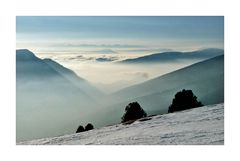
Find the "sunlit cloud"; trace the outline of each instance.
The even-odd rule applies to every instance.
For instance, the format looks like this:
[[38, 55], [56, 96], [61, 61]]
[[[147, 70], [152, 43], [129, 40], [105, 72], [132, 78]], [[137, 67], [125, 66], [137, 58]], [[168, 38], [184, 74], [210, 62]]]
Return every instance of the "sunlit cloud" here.
[[146, 79], [150, 78], [149, 77], [149, 73], [148, 72], [144, 72], [139, 71], [135, 72], [129, 72], [123, 73], [127, 76], [129, 76], [140, 77]]
[[141, 45], [137, 45], [121, 44], [85, 44], [69, 43], [61, 43], [57, 44], [53, 44], [49, 46], [56, 47], [76, 47], [91, 48], [143, 48], [145, 47]]

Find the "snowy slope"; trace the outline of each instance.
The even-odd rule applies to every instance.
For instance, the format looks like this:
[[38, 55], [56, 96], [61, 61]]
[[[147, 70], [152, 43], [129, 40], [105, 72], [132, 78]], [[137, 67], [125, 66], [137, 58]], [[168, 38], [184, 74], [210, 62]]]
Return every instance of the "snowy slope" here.
[[201, 107], [193, 109], [180, 112], [154, 116], [149, 120], [139, 120], [129, 125], [125, 125], [119, 124], [105, 127], [81, 133], [61, 136], [60, 137], [48, 138], [18, 143], [23, 145], [28, 144], [65, 144], [69, 145], [76, 144], [87, 144], [120, 145], [131, 145], [133, 144], [144, 145], [161, 144], [159, 145], [180, 144], [211, 144], [224, 145], [224, 104], [216, 104], [218, 105], [213, 105]]

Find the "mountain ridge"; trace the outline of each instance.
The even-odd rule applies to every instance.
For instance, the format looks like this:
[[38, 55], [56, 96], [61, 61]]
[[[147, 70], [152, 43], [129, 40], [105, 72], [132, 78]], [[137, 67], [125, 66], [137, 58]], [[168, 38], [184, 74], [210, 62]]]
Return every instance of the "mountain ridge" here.
[[212, 60], [218, 59], [222, 59], [225, 57], [223, 56], [217, 56], [213, 58], [210, 58], [210, 59], [195, 63], [196, 64], [190, 65], [188, 66], [174, 71], [163, 75], [162, 76], [158, 76], [154, 78], [153, 78], [150, 80], [148, 80], [144, 82], [133, 85], [129, 87], [127, 87], [113, 93], [111, 94], [115, 94], [126, 89], [132, 88], [140, 85], [143, 85], [150, 82], [154, 81], [160, 78], [163, 78], [169, 75], [170, 74], [172, 74], [183, 71], [183, 70], [191, 68], [193, 66], [199, 65], [203, 63], [205, 63]]
[[116, 102], [107, 106], [106, 109], [108, 109], [107, 114], [97, 111], [100, 121], [102, 117], [106, 118], [108, 123], [112, 124], [116, 123], [120, 121], [121, 115], [124, 111], [124, 107], [131, 102], [138, 102], [148, 114], [160, 114], [167, 113], [168, 107], [173, 99], [175, 94], [183, 89], [188, 89], [193, 91], [193, 92], [204, 105], [214, 104], [224, 102], [224, 55], [218, 56], [189, 66], [167, 74], [152, 79], [145, 82], [134, 85], [123, 89], [116, 92], [109, 96], [108, 100], [113, 100]]
[[[91, 93], [95, 90], [86, 80], [81, 79], [70, 70], [68, 70], [54, 61], [55, 69], [51, 66], [49, 61], [47, 62], [37, 57], [31, 52], [28, 50], [16, 50], [16, 114], [17, 124], [16, 128], [17, 136], [17, 140], [40, 138], [42, 137], [53, 136], [60, 134], [68, 133], [75, 129], [79, 122], [86, 120], [86, 113], [96, 108], [99, 104], [93, 95], [98, 92]], [[61, 67], [62, 68], [56, 71], [56, 67]], [[31, 123], [34, 122], [34, 125]]]
[[153, 54], [148, 55], [135, 58], [131, 59], [127, 59], [117, 62], [120, 63], [125, 63], [129, 64], [134, 63], [159, 63], [157, 62], [163, 63], [173, 61], [177, 61], [185, 59], [200, 59], [202, 60], [225, 54], [223, 49], [213, 48], [206, 48], [208, 49], [204, 49], [187, 52], [180, 52], [176, 51], [172, 52], [164, 52]]

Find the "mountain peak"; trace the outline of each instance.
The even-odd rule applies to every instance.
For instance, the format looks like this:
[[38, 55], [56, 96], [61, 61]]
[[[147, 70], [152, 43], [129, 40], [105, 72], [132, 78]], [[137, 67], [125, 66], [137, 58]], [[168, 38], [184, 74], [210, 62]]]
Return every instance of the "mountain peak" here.
[[27, 60], [37, 59], [37, 58], [32, 52], [27, 49], [18, 49], [20, 50], [16, 50], [16, 59], [20, 61]]

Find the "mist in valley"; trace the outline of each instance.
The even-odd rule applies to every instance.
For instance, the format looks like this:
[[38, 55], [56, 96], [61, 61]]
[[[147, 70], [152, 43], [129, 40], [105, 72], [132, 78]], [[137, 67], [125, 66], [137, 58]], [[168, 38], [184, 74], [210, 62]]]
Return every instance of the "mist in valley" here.
[[[117, 61], [108, 61], [100, 62], [95, 59], [86, 61], [86, 60], [79, 61], [73, 60], [63, 61], [63, 59], [51, 59], [44, 57], [40, 58], [36, 56], [30, 50], [17, 50], [17, 56], [16, 105], [17, 141], [29, 140], [39, 138], [57, 136], [67, 134], [74, 133], [79, 125], [85, 126], [88, 123], [92, 123], [96, 128], [113, 124], [119, 123], [122, 115], [127, 104], [134, 101], [138, 101], [142, 107], [146, 110], [149, 115], [156, 114], [166, 113], [172, 98], [177, 91], [186, 88], [192, 89], [203, 99], [208, 100], [209, 95], [213, 95], [217, 92], [221, 94], [223, 89], [223, 75], [221, 75], [223, 68], [216, 64], [217, 69], [206, 73], [206, 78], [202, 77], [196, 77], [190, 78], [193, 73], [188, 71], [182, 73], [175, 76], [169, 76], [161, 78], [160, 76], [193, 64], [202, 60], [198, 59], [175, 61], [171, 63], [162, 63], [124, 64]], [[206, 87], [200, 87], [203, 79], [207, 79], [212, 73], [214, 78], [204, 83], [209, 83], [209, 86], [216, 84], [216, 80], [220, 80], [218, 87], [220, 89], [212, 90], [206, 89]], [[216, 96], [216, 100], [203, 103], [213, 103], [221, 101], [223, 96]], [[200, 68], [189, 68], [199, 71], [208, 70], [203, 66]], [[208, 95], [203, 94], [204, 90], [208, 91]], [[215, 78], [214, 73], [220, 78]], [[181, 78], [184, 74], [186, 79]]]
[[16, 137], [17, 142], [75, 133], [79, 125], [85, 126], [89, 123], [93, 124], [94, 128], [98, 128], [119, 123], [126, 107], [129, 103], [137, 101], [148, 115], [162, 114], [167, 113], [169, 105], [177, 92], [183, 89], [190, 89], [204, 105], [224, 103], [224, 16], [218, 16], [16, 16]]
[[104, 93], [109, 94], [113, 93], [119, 90], [135, 84], [137, 84], [165, 74], [173, 71], [187, 66], [203, 60], [204, 59], [187, 60], [183, 60], [170, 63], [158, 63], [136, 64], [122, 64], [117, 62], [119, 61], [99, 62], [94, 60], [90, 61], [65, 61], [59, 58], [58, 62], [66, 67], [71, 69], [79, 76], [87, 80]]

